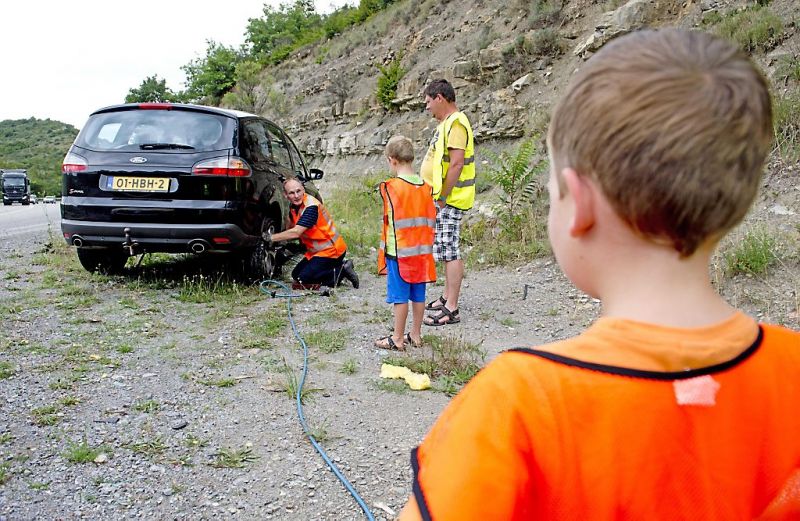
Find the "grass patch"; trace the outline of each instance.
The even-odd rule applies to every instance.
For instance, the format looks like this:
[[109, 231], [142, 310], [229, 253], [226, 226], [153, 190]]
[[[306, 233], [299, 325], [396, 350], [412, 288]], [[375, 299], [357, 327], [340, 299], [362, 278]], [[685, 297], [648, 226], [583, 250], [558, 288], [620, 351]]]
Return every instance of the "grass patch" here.
[[167, 448], [161, 437], [155, 437], [157, 438], [136, 443], [131, 443], [126, 447], [136, 453], [143, 454], [149, 456], [155, 456], [163, 453]]
[[156, 412], [160, 409], [160, 405], [158, 401], [154, 400], [147, 400], [134, 403], [132, 407], [134, 411], [148, 413]]
[[243, 300], [249, 288], [238, 283], [221, 274], [214, 277], [200, 274], [190, 277], [184, 276], [179, 285], [179, 290], [177, 295], [177, 299], [182, 302], [193, 303], [209, 303], [213, 302], [218, 303], [221, 301], [226, 303], [235, 302]]
[[732, 41], [746, 52], [765, 52], [771, 49], [781, 41], [784, 33], [784, 25], [781, 19], [768, 8], [756, 5], [750, 8], [724, 16], [713, 17], [705, 21], [714, 25], [714, 31], [719, 35]]
[[257, 455], [253, 453], [252, 449], [248, 447], [245, 447], [240, 449], [228, 448], [221, 448], [215, 455], [215, 459], [210, 465], [217, 468], [241, 468], [245, 466], [245, 464], [254, 462], [258, 459]]
[[68, 407], [78, 405], [83, 401], [79, 398], [74, 396], [66, 396], [59, 399], [59, 403], [63, 406]]
[[390, 174], [386, 172], [367, 176], [359, 179], [355, 185], [342, 186], [335, 189], [332, 194], [325, 202], [331, 214], [335, 216], [337, 228], [344, 238], [348, 246], [348, 252], [353, 255], [368, 256], [371, 248], [377, 247], [380, 241], [380, 234], [382, 218], [382, 202], [378, 190], [379, 183], [389, 178]]
[[208, 440], [197, 437], [191, 434], [188, 434], [184, 442], [184, 444], [189, 448], [194, 449], [198, 449], [207, 446]]
[[11, 477], [10, 472], [10, 464], [6, 463], [2, 463], [0, 466], [0, 485], [3, 485], [9, 481]]
[[9, 432], [2, 432], [4, 433], [0, 433], [0, 444], [7, 444], [14, 440], [14, 436]]
[[375, 388], [379, 390], [396, 394], [404, 394], [408, 392], [409, 388], [403, 380], [391, 379], [380, 379], [375, 381]]
[[350, 358], [342, 363], [340, 370], [340, 373], [350, 375], [355, 374], [358, 370], [358, 363], [354, 358]]
[[792, 92], [784, 95], [775, 94], [773, 101], [773, 112], [774, 116], [773, 123], [776, 142], [776, 150], [784, 161], [788, 163], [795, 163], [800, 161], [800, 92]]
[[0, 380], [7, 379], [14, 375], [16, 371], [15, 370], [14, 365], [7, 361], [0, 361]]
[[342, 330], [324, 331], [316, 331], [308, 334], [305, 339], [306, 343], [309, 347], [318, 349], [324, 353], [329, 354], [343, 349], [351, 333], [350, 329], [340, 329]]
[[454, 394], [476, 374], [485, 363], [486, 352], [479, 345], [454, 336], [435, 336], [425, 335], [423, 339], [427, 353], [417, 356], [400, 355], [388, 357], [382, 361], [389, 364], [406, 367], [415, 372], [428, 374], [434, 381], [432, 385], [434, 389], [444, 392], [450, 395]]
[[[292, 399], [296, 399], [300, 383], [298, 378], [289, 366], [284, 364], [282, 371], [285, 377], [283, 387], [286, 394]], [[301, 403], [306, 403], [306, 401], [312, 394], [321, 390], [317, 388], [309, 388], [304, 385], [300, 391], [300, 399]]]
[[93, 447], [89, 445], [87, 441], [85, 440], [79, 442], [69, 441], [67, 449], [61, 454], [69, 463], [89, 463], [94, 461], [101, 454], [111, 454], [111, 450], [102, 445]]
[[134, 349], [132, 345], [128, 343], [124, 343], [117, 346], [116, 351], [121, 354], [128, 354], [134, 351]]
[[41, 426], [47, 426], [54, 425], [60, 421], [60, 417], [57, 415], [61, 408], [60, 404], [51, 404], [51, 405], [39, 407], [32, 410], [31, 413], [35, 424]]
[[767, 269], [777, 258], [775, 252], [776, 240], [764, 228], [756, 228], [747, 231], [744, 237], [723, 254], [728, 274], [735, 275], [740, 273], [756, 275], [764, 273]]
[[197, 379], [196, 381], [201, 384], [207, 386], [223, 388], [226, 387], [232, 387], [237, 384], [237, 380], [235, 378], [227, 377], [226, 378], [212, 379]]

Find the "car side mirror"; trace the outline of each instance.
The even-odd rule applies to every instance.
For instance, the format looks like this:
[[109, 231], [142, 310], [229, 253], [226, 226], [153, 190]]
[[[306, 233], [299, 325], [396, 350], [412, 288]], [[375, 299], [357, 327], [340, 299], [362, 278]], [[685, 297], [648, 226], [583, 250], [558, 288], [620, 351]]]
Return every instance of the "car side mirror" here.
[[308, 178], [310, 180], [319, 180], [323, 178], [324, 173], [321, 169], [315, 168], [311, 168], [309, 169]]

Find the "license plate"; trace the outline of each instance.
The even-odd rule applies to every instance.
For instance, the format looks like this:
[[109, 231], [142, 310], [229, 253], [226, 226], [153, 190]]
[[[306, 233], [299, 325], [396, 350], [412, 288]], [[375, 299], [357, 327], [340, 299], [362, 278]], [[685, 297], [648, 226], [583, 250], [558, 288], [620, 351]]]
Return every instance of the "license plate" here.
[[170, 185], [170, 178], [144, 177], [130, 177], [110, 176], [108, 179], [108, 188], [114, 191], [131, 191], [154, 192], [168, 192]]

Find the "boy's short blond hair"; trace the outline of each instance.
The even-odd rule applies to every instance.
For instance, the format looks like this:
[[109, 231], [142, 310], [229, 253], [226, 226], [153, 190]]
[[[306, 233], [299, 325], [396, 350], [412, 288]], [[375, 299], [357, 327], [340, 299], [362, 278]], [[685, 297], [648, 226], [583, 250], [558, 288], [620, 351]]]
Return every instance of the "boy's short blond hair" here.
[[565, 189], [559, 171], [567, 166], [596, 181], [616, 211], [635, 231], [650, 239], [669, 241], [682, 256], [690, 256], [705, 240], [717, 240], [744, 217], [756, 194], [766, 156], [771, 148], [773, 134], [771, 101], [765, 78], [735, 45], [705, 33], [675, 29], [645, 30], [623, 36], [604, 47], [575, 74], [554, 111], [547, 138], [562, 193]]
[[412, 163], [414, 160], [414, 151], [412, 141], [407, 137], [400, 135], [396, 135], [389, 139], [385, 148], [385, 154], [387, 158], [391, 158], [403, 163]]

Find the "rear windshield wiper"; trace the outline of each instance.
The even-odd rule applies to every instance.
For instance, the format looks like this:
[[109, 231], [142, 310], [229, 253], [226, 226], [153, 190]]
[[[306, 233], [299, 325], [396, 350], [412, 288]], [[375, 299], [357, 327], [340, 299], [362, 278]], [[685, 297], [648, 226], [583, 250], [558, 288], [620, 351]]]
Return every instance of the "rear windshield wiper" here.
[[171, 149], [194, 149], [195, 147], [186, 144], [170, 143], [144, 143], [139, 145], [139, 148], [143, 150]]

